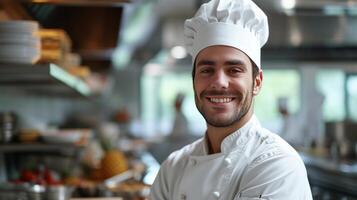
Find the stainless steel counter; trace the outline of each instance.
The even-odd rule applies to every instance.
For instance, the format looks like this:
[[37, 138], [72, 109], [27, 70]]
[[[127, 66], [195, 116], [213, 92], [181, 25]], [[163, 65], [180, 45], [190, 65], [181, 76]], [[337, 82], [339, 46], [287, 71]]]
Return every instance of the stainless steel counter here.
[[306, 153], [299, 153], [304, 162], [306, 166], [310, 183], [312, 187], [317, 187], [325, 189], [335, 193], [349, 197], [357, 197], [357, 161], [349, 161], [333, 160], [329, 158], [320, 157], [311, 155]]

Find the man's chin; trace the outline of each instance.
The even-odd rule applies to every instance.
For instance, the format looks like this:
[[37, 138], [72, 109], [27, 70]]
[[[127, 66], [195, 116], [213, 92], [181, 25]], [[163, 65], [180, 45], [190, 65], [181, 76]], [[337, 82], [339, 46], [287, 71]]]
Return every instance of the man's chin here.
[[210, 126], [217, 127], [227, 127], [232, 125], [238, 120], [230, 119], [206, 119], [206, 121]]

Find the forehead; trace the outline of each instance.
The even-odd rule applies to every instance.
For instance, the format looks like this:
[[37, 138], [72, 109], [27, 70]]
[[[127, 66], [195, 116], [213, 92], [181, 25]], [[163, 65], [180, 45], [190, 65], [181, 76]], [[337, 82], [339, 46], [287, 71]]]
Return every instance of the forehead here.
[[243, 62], [248, 65], [249, 63], [250, 65], [250, 60], [248, 56], [245, 53], [238, 49], [233, 47], [220, 45], [214, 45], [216, 46], [211, 46], [205, 48], [199, 52], [196, 58], [196, 63], [202, 60], [208, 60], [217, 62], [221, 61], [234, 60], [239, 60]]

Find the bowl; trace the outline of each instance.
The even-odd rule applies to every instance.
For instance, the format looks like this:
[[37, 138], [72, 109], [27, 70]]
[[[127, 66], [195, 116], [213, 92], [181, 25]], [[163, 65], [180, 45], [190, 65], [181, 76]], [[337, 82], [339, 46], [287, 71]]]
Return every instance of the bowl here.
[[82, 138], [82, 132], [79, 130], [61, 130], [57, 131], [50, 131], [42, 133], [41, 134], [42, 139], [46, 142], [51, 143], [61, 143], [74, 144], [80, 142], [80, 141]]

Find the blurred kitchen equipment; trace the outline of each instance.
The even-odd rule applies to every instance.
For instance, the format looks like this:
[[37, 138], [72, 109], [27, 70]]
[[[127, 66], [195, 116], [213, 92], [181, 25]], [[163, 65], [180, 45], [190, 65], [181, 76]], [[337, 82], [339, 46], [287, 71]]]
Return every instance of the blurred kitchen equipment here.
[[63, 185], [55, 185], [53, 186], [48, 186], [46, 189], [46, 193], [45, 198], [47, 200], [66, 200], [70, 199], [73, 189], [65, 186]]
[[148, 196], [149, 192], [150, 186], [146, 184], [141, 181], [143, 176], [143, 174], [146, 169], [144, 164], [140, 163], [134, 163], [131, 169], [105, 180], [99, 183], [93, 184], [84, 184], [81, 186], [76, 188], [74, 195], [76, 197], [121, 197], [124, 199], [144, 199]]
[[136, 172], [133, 170], [128, 170], [124, 172], [114, 176], [110, 178], [105, 180], [103, 183], [105, 187], [111, 187], [121, 183], [131, 178], [133, 178], [138, 175], [136, 174], [141, 172]]
[[5, 183], [1, 183], [0, 186], [0, 199], [3, 200], [68, 200], [70, 199], [72, 194], [73, 188], [62, 185], [53, 185], [45, 187], [45, 186], [37, 184], [33, 185], [26, 183], [21, 184]]
[[143, 183], [142, 182], [131, 179], [131, 180], [126, 181], [119, 184], [106, 189], [107, 192], [102, 196], [116, 197], [117, 196], [122, 197], [125, 199], [134, 199], [143, 200], [147, 198], [149, 194], [150, 190], [150, 186]]
[[30, 200], [45, 200], [44, 196], [45, 194], [45, 187], [41, 185], [33, 185], [29, 186], [27, 190], [28, 198]]
[[3, 199], [10, 200], [44, 200], [44, 197], [45, 187], [40, 185], [20, 184], [4, 183], [3, 183], [1, 184], [0, 185], [0, 199], [3, 200]]
[[355, 146], [357, 138], [355, 134], [357, 130], [357, 125], [354, 123], [342, 121], [338, 122], [330, 122], [326, 123], [326, 146], [330, 148], [330, 152], [332, 157], [335, 158], [338, 154], [338, 158], [346, 159], [350, 159], [355, 157]]
[[103, 181], [103, 183], [99, 186], [103, 196], [107, 196], [111, 197], [118, 196], [122, 197], [125, 199], [139, 199], [147, 197], [149, 193], [149, 185], [145, 184], [140, 180], [145, 170], [145, 166], [143, 164], [137, 163], [131, 169]]
[[23, 200], [27, 200], [27, 188], [23, 185], [17, 185], [6, 183], [1, 183], [0, 186], [0, 199], [7, 199], [12, 200], [10, 199]]
[[88, 143], [92, 133], [93, 132], [89, 129], [47, 129], [49, 130], [45, 130], [40, 133], [41, 137], [44, 141], [48, 143], [63, 144], [68, 144], [85, 145]]
[[14, 137], [16, 133], [17, 125], [17, 117], [15, 113], [11, 112], [4, 112], [0, 113], [0, 142], [3, 143], [7, 143], [11, 141]]

